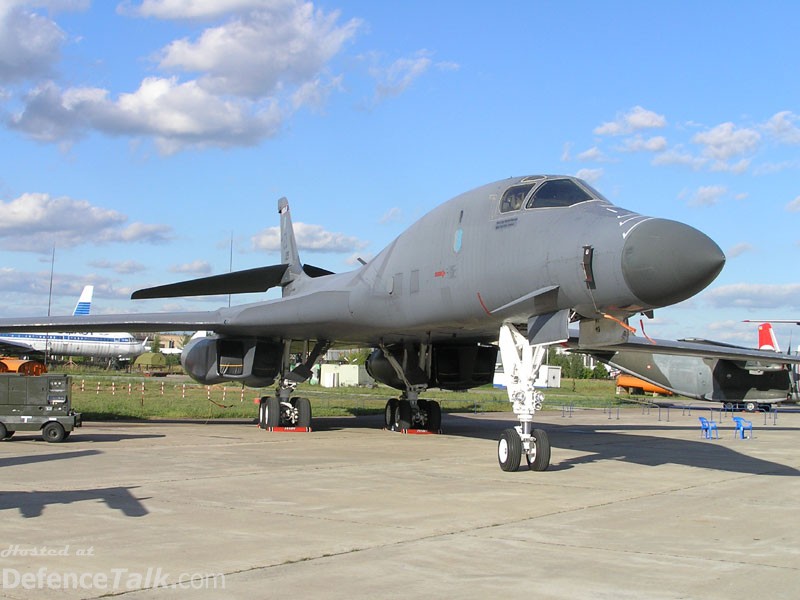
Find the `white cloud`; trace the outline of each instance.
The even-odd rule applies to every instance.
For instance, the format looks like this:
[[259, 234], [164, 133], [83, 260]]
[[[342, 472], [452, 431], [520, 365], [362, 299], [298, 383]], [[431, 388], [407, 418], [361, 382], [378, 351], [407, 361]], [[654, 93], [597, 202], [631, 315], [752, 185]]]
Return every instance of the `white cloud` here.
[[[348, 253], [366, 247], [366, 243], [357, 238], [340, 233], [326, 231], [322, 226], [295, 222], [294, 231], [298, 249], [311, 252]], [[269, 251], [280, 251], [280, 232], [279, 227], [270, 227], [253, 236], [252, 243], [254, 249]]]
[[134, 260], [115, 262], [104, 260], [98, 260], [96, 261], [91, 261], [88, 265], [94, 268], [111, 270], [119, 274], [132, 274], [145, 271], [148, 267]]
[[0, 6], [0, 83], [13, 82], [34, 79], [52, 74], [53, 67], [60, 57], [60, 49], [66, 38], [65, 34], [51, 18], [36, 14], [26, 7], [31, 3], [24, 1], [5, 0]]
[[709, 170], [715, 172], [728, 172], [736, 174], [742, 174], [748, 169], [751, 163], [751, 159], [744, 158], [735, 163], [730, 163], [722, 161], [715, 161], [710, 164]]
[[265, 9], [283, 5], [292, 5], [296, 3], [292, 0], [143, 0], [138, 5], [131, 0], [127, 0], [118, 6], [117, 11], [121, 14], [143, 17], [151, 17], [163, 19], [177, 19], [214, 18], [233, 13], [240, 13], [258, 9]]
[[667, 146], [667, 141], [665, 137], [661, 136], [655, 136], [646, 139], [640, 135], [637, 135], [633, 137], [626, 139], [623, 144], [622, 150], [629, 152], [662, 152], [666, 150]]
[[800, 196], [798, 196], [786, 205], [785, 209], [790, 212], [800, 212]]
[[796, 144], [800, 143], [800, 127], [797, 126], [798, 116], [790, 111], [782, 111], [772, 116], [764, 127], [768, 134], [781, 142], [789, 144]]
[[139, 242], [144, 241], [157, 244], [168, 242], [172, 238], [171, 227], [166, 225], [150, 224], [136, 222], [118, 231], [107, 231], [98, 237], [98, 241], [105, 242]]
[[42, 193], [28, 193], [8, 202], [0, 202], [0, 214], [4, 215], [0, 223], [0, 247], [8, 249], [47, 253], [55, 246], [61, 248], [91, 243], [105, 243], [118, 241], [131, 242], [163, 242], [171, 236], [171, 229], [163, 225], [148, 225], [137, 223], [124, 227], [127, 217], [119, 212], [91, 205], [88, 201], [62, 197], [55, 197]]
[[398, 59], [386, 68], [374, 66], [370, 69], [370, 73], [376, 80], [376, 96], [378, 100], [399, 95], [409, 87], [414, 81], [428, 70], [432, 63], [429, 52], [423, 50], [416, 53], [415, 57]]
[[782, 172], [782, 171], [789, 170], [800, 169], [800, 160], [796, 159], [792, 160], [787, 160], [775, 163], [775, 162], [762, 163], [753, 169], [753, 175], [769, 175]]
[[323, 82], [321, 77], [304, 83], [296, 90], [292, 96], [292, 105], [295, 110], [305, 106], [315, 110], [321, 110], [325, 105], [332, 92], [343, 90], [342, 82], [344, 77], [339, 76], [327, 82]]
[[391, 207], [379, 220], [379, 224], [385, 224], [397, 222], [401, 220], [402, 216], [402, 210], [398, 207]]
[[275, 103], [256, 110], [250, 102], [226, 100], [208, 93], [199, 87], [196, 82], [178, 83], [176, 79], [146, 78], [135, 93], [121, 94], [117, 101], [110, 99], [107, 91], [96, 88], [74, 88], [62, 91], [51, 82], [32, 90], [27, 99], [25, 109], [12, 117], [10, 125], [41, 141], [73, 141], [93, 129], [112, 135], [153, 136], [162, 152], [168, 154], [187, 147], [253, 145], [262, 139], [276, 134], [284, 118]]
[[667, 122], [664, 116], [648, 110], [640, 106], [635, 106], [626, 113], [618, 115], [614, 121], [606, 122], [594, 129], [595, 135], [609, 135], [614, 136], [628, 134], [644, 129], [659, 128], [663, 128]]
[[693, 194], [688, 204], [691, 206], [710, 206], [718, 203], [721, 197], [725, 195], [728, 191], [726, 187], [721, 185], [714, 185], [710, 186], [702, 186]]
[[761, 136], [756, 130], [745, 128], [737, 128], [731, 121], [719, 125], [710, 130], [696, 134], [691, 140], [695, 143], [703, 146], [703, 154], [713, 159], [725, 161], [737, 156], [753, 152], [757, 149]]
[[[329, 63], [356, 34], [361, 24], [356, 18], [340, 24], [339, 11], [326, 12], [310, 3], [297, 0], [149, 0], [119, 4], [118, 13], [142, 17], [185, 19], [228, 19], [196, 34], [165, 45], [159, 56], [159, 69], [180, 71], [183, 78], [154, 75], [143, 79], [135, 92], [115, 93], [103, 88], [80, 86], [65, 88], [41, 78], [50, 75], [65, 36], [53, 21], [22, 10], [20, 1], [0, 9], [0, 82], [23, 76], [36, 82], [21, 99], [21, 108], [7, 119], [7, 124], [37, 141], [71, 143], [96, 130], [104, 134], [153, 139], [161, 153], [168, 154], [188, 148], [251, 146], [278, 134], [286, 120], [301, 107], [322, 108], [332, 92], [342, 89], [342, 77], [329, 73]], [[61, 8], [89, 5], [87, 0], [39, 1], [36, 5]]]
[[198, 79], [199, 86], [213, 94], [232, 94], [256, 99], [275, 95], [284, 85], [300, 85], [314, 80], [329, 62], [355, 34], [361, 22], [353, 19], [341, 26], [337, 24], [339, 12], [326, 13], [315, 9], [311, 3], [282, 2], [266, 6], [216, 27], [206, 29], [196, 40], [182, 39], [174, 41], [163, 50], [159, 66], [163, 69], [203, 74]]
[[577, 159], [581, 161], [594, 161], [601, 162], [609, 160], [605, 155], [597, 146], [594, 146], [577, 155]]
[[563, 146], [561, 158], [562, 161], [567, 162], [571, 160], [571, 156], [572, 144], [571, 142], [566, 142]]
[[781, 307], [800, 308], [800, 284], [751, 284], [742, 283], [722, 286], [709, 291], [703, 294], [703, 299], [716, 307], [777, 308]]
[[601, 178], [604, 173], [604, 169], [581, 169], [574, 175], [577, 177], [584, 180], [588, 183], [596, 183]]
[[686, 151], [680, 145], [656, 155], [651, 162], [655, 166], [669, 166], [674, 165], [691, 167], [694, 170], [698, 170], [708, 163], [708, 159], [702, 157], [698, 157]]
[[746, 253], [753, 251], [754, 249], [752, 245], [746, 242], [742, 242], [735, 245], [727, 250], [725, 253], [728, 258], [734, 258]]
[[180, 273], [198, 275], [208, 275], [212, 271], [211, 266], [207, 261], [201, 260], [196, 260], [192, 262], [176, 265], [170, 267], [168, 271], [175, 273]]

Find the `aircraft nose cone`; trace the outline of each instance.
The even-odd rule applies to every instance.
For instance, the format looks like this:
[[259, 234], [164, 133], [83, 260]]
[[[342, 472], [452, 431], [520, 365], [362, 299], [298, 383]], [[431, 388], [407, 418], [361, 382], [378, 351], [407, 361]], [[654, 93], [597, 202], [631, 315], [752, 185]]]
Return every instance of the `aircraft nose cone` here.
[[625, 280], [634, 295], [644, 303], [653, 307], [667, 306], [689, 298], [705, 288], [718, 275], [725, 263], [725, 256], [716, 243], [703, 233], [683, 223], [664, 219], [650, 219], [636, 226], [627, 237], [622, 252], [622, 268]]

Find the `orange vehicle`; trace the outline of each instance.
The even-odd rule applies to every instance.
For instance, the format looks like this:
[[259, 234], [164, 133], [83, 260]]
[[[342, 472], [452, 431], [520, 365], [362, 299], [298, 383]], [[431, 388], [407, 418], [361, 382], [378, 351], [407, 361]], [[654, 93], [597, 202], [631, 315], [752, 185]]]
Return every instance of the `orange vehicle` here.
[[0, 357], [0, 373], [18, 373], [30, 376], [38, 376], [47, 373], [47, 369], [43, 362], [32, 360], [9, 357]]
[[672, 396], [673, 392], [659, 386], [630, 375], [624, 374], [620, 374], [616, 379], [616, 385], [618, 390], [624, 390], [629, 394], [655, 394], [668, 396]]

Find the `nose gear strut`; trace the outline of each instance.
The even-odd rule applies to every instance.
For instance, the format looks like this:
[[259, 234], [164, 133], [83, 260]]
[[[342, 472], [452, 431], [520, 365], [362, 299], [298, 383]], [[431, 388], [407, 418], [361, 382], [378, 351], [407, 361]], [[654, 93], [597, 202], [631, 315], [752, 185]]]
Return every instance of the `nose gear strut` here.
[[548, 469], [550, 459], [550, 446], [547, 434], [544, 430], [533, 428], [533, 418], [536, 411], [541, 409], [544, 398], [544, 394], [534, 388], [534, 383], [539, 370], [547, 354], [547, 345], [543, 344], [531, 345], [515, 325], [505, 322], [500, 328], [499, 343], [509, 400], [512, 404], [512, 409], [520, 422], [518, 426], [504, 430], [498, 443], [498, 460], [501, 468], [505, 471], [517, 471], [524, 453], [530, 470], [541, 471]]

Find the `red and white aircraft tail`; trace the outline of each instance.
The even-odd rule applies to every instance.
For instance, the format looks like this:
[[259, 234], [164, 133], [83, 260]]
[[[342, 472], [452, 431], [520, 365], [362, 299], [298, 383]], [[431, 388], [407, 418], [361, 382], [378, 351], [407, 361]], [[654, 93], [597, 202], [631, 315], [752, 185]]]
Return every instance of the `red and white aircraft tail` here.
[[776, 352], [780, 352], [780, 350], [774, 331], [770, 323], [763, 323], [758, 326], [758, 348], [761, 350], [771, 350]]

